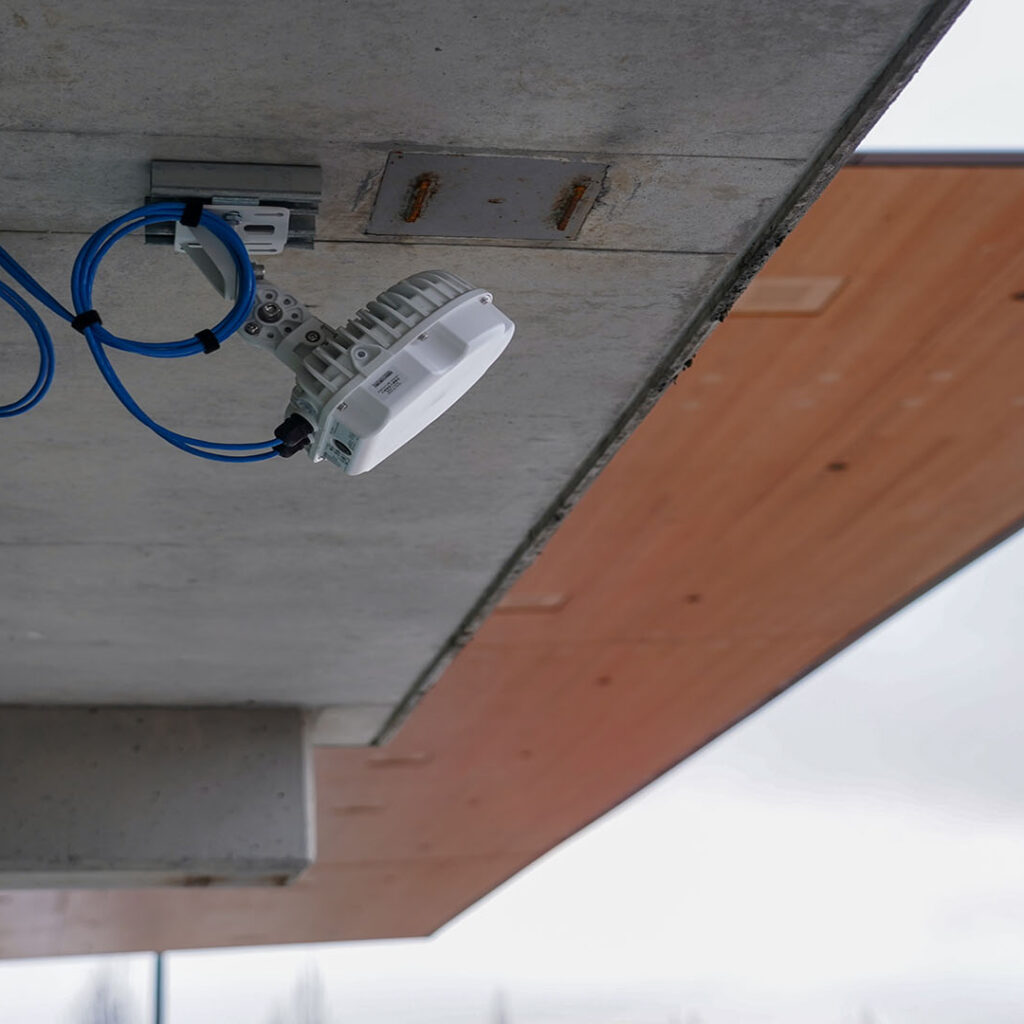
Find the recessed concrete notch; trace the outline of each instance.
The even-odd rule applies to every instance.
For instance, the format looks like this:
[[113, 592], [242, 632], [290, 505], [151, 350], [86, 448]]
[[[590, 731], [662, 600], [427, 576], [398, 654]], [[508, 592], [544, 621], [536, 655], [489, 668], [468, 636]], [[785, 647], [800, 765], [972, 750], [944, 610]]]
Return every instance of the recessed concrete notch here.
[[304, 713], [297, 709], [15, 707], [0, 707], [0, 889], [20, 888], [257, 885], [285, 885], [313, 862], [312, 775]]

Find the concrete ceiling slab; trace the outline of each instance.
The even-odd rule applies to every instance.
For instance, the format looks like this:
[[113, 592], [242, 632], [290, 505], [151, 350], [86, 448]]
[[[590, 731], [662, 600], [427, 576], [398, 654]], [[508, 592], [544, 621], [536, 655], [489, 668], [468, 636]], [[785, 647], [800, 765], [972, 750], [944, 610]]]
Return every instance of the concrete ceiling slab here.
[[544, 0], [422, 3], [400, 0], [384, 12], [374, 0], [329, 5], [307, 0], [288, 5], [257, 2], [240, 9], [179, 0], [158, 5], [112, 0], [99, 12], [91, 6], [26, 3], [12, 10], [5, 38], [4, 127], [32, 131], [157, 136], [184, 132], [194, 137], [320, 141], [414, 140], [444, 147], [481, 146], [539, 151], [599, 149], [616, 153], [679, 153], [800, 159], [810, 157], [931, 6], [928, 0], [792, 0], [764, 5], [742, 0], [695, 0], [667, 5], [659, 0], [554, 5]]
[[[392, 3], [384, 20], [378, 4], [253, 3], [243, 11], [191, 3], [141, 4], [115, 0], [103, 8], [18, 4], [1, 45], [7, 79], [0, 101], [0, 221], [6, 246], [61, 296], [82, 234], [142, 200], [151, 158], [321, 163], [326, 190], [317, 250], [282, 256], [269, 273], [331, 321], [341, 321], [385, 286], [418, 269], [443, 266], [489, 288], [520, 328], [506, 358], [456, 409], [368, 478], [353, 481], [298, 460], [248, 468], [209, 466], [172, 451], [130, 421], [102, 385], [83, 346], [59, 331], [59, 381], [43, 410], [4, 425], [5, 457], [0, 469], [0, 557], [9, 586], [0, 600], [0, 702], [299, 703], [352, 709], [336, 726], [348, 741], [369, 741], [471, 628], [476, 616], [684, 358], [835, 165], [962, 4], [962, 0], [793, 0], [767, 5], [736, 0], [555, 6], [543, 2]], [[423, 150], [570, 155], [609, 164], [608, 188], [575, 241], [529, 245], [373, 241], [363, 233], [388, 150], [405, 145]], [[124, 365], [127, 380], [152, 415], [205, 436], [259, 438], [277, 424], [289, 386], [278, 365], [240, 343], [190, 365]], [[113, 326], [160, 337], [205, 327], [221, 308], [184, 261], [131, 240], [110, 257], [96, 303]], [[6, 344], [0, 351], [5, 382], [32, 373], [25, 353]]]
[[[608, 409], [620, 408], [657, 364], [691, 307], [725, 264], [727, 257], [456, 248], [431, 249], [430, 261], [489, 284], [503, 307], [517, 310], [521, 334], [505, 360], [447, 417], [371, 474], [353, 479], [298, 459], [237, 469], [180, 457], [130, 418], [109, 394], [81, 344], [65, 359], [50, 401], [59, 416], [21, 417], [6, 426], [7, 468], [19, 482], [5, 489], [3, 555], [7, 578], [19, 580], [18, 598], [4, 605], [3, 702], [68, 701], [219, 703], [246, 701], [393, 707], [473, 602], [606, 425]], [[240, 342], [203, 361], [117, 362], [141, 404], [159, 419], [207, 437], [250, 439], [268, 436], [280, 419], [291, 383], [278, 362]], [[149, 317], [183, 336], [221, 311], [215, 294], [198, 291], [189, 261], [133, 239], [113, 254], [97, 303], [104, 309], [132, 309], [138, 284], [160, 281], [161, 290], [124, 327], [143, 327]], [[288, 252], [276, 269], [279, 283], [342, 319], [342, 310], [422, 266], [424, 252], [399, 246], [374, 249], [374, 281], [367, 280], [363, 246], [323, 244], [314, 252]], [[19, 236], [11, 248], [27, 265], [69, 266], [82, 237]], [[639, 268], [660, 285], [642, 298], [632, 293]], [[600, 303], [578, 303], [589, 291], [601, 295]]]

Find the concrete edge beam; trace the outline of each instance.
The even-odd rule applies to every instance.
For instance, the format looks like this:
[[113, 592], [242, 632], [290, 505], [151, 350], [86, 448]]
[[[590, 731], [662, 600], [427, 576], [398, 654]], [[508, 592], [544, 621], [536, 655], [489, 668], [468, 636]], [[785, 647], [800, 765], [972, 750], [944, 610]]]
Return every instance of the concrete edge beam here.
[[285, 885], [313, 862], [315, 850], [314, 783], [306, 712], [296, 708], [221, 708], [0, 706], [0, 888], [103, 888], [173, 886]]

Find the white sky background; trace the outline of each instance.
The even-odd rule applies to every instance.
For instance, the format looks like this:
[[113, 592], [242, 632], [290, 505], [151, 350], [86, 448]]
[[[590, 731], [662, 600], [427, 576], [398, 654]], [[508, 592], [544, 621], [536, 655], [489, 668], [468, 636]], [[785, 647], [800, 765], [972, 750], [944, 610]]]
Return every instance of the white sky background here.
[[1024, 151], [1024, 119], [1020, 106], [1024, 90], [1024, 0], [973, 0], [917, 74], [863, 142], [860, 151]]
[[[318, 965], [334, 1024], [476, 1024], [492, 1018], [495, 989], [504, 989], [510, 1019], [520, 1024], [867, 1024], [1020, 1024], [1024, 1016], [1024, 633], [1024, 537], [1016, 537], [913, 605], [706, 750], [500, 889], [432, 940], [174, 954], [169, 965], [170, 1024], [265, 1024], [308, 964]], [[877, 150], [1024, 150], [1024, 0], [975, 0], [861, 148]], [[0, 962], [0, 1024], [70, 1024], [100, 963], [132, 999], [141, 1024], [152, 978], [147, 957]]]

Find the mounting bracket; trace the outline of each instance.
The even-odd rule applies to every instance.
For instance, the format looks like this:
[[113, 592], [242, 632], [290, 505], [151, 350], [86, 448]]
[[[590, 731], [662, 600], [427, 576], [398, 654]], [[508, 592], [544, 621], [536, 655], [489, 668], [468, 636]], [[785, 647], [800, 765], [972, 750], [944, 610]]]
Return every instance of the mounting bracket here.
[[[252, 259], [280, 254], [286, 246], [291, 212], [283, 207], [214, 204], [203, 207], [208, 211], [223, 218], [240, 236]], [[237, 298], [239, 284], [237, 268], [230, 253], [209, 230], [200, 225], [189, 227], [177, 222], [174, 226], [174, 246], [176, 251], [185, 253], [224, 298], [233, 303]]]
[[[217, 212], [237, 215], [234, 224], [249, 223], [264, 225], [259, 231], [240, 231], [248, 249], [256, 255], [260, 250], [255, 247], [256, 235], [263, 233], [262, 243], [271, 242], [265, 231], [265, 225], [281, 224], [282, 216], [270, 214], [270, 210], [287, 211], [287, 224], [284, 230], [284, 240], [277, 252], [285, 247], [313, 249], [317, 216], [321, 199], [322, 177], [319, 166], [155, 160], [150, 163], [150, 187], [146, 202], [179, 201], [198, 198]], [[177, 234], [173, 224], [150, 224], [146, 229], [146, 243], [181, 245], [181, 236]], [[279, 227], [272, 232], [273, 244], [278, 246], [281, 236]]]

